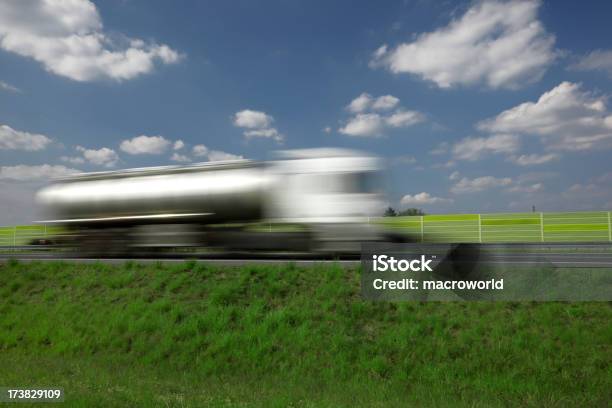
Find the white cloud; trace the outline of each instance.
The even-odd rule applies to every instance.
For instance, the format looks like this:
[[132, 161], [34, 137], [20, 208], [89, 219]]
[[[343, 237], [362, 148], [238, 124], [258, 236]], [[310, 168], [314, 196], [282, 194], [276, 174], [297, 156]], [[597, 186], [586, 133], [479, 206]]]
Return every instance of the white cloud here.
[[245, 158], [241, 155], [237, 155], [221, 151], [211, 150], [208, 154], [208, 158], [210, 162], [219, 161], [240, 160]]
[[559, 159], [560, 155], [553, 153], [549, 153], [545, 154], [531, 154], [516, 156], [510, 156], [509, 160], [519, 165], [523, 166], [538, 165], [550, 162]]
[[0, 81], [0, 89], [3, 90], [16, 93], [21, 93], [21, 90], [18, 88], [6, 82], [2, 81]]
[[141, 135], [131, 139], [122, 141], [120, 145], [120, 149], [125, 152], [132, 155], [145, 154], [160, 154], [167, 150], [171, 143], [171, 142], [161, 136], [151, 136]]
[[174, 143], [173, 148], [174, 150], [178, 150], [182, 149], [185, 145], [185, 143], [181, 140], [176, 140]]
[[200, 144], [193, 147], [192, 151], [195, 156], [200, 157], [206, 157], [208, 161], [224, 161], [244, 159], [243, 156], [225, 152], [217, 150], [212, 150], [208, 149], [205, 145]]
[[37, 151], [45, 149], [47, 145], [51, 143], [51, 139], [46, 136], [39, 134], [34, 134], [22, 131], [15, 130], [7, 125], [0, 125], [0, 150], [14, 150]]
[[356, 98], [350, 102], [346, 109], [355, 114], [353, 117], [349, 118], [345, 125], [337, 130], [342, 134], [359, 137], [373, 137], [382, 136], [384, 129], [388, 127], [396, 128], [412, 126], [425, 120], [425, 116], [419, 112], [400, 109], [396, 109], [394, 113], [390, 114], [380, 114], [371, 111], [382, 111], [389, 110], [397, 106], [400, 100], [396, 97], [392, 95], [386, 95], [374, 98], [369, 94], [364, 92]]
[[270, 126], [274, 120], [273, 117], [263, 112], [246, 109], [235, 113], [234, 119], [234, 125], [238, 127], [253, 129], [257, 129], [266, 128]]
[[78, 81], [89, 81], [104, 78], [116, 80], [127, 80], [152, 71], [156, 62], [168, 64], [177, 62], [180, 58], [179, 53], [164, 44], [148, 43], [139, 39], [130, 39], [122, 35], [110, 36], [104, 33], [102, 21], [95, 5], [89, 0], [24, 0], [0, 2], [0, 48], [40, 62], [49, 72]]
[[183, 163], [191, 162], [191, 160], [188, 156], [180, 154], [176, 152], [174, 152], [170, 158], [170, 160]]
[[520, 146], [520, 141], [518, 136], [510, 134], [498, 134], [488, 137], [467, 137], [456, 143], [453, 147], [453, 157], [457, 160], [463, 160], [474, 161], [490, 153], [513, 153], [517, 151]]
[[535, 184], [523, 185], [516, 185], [511, 187], [505, 190], [508, 192], [514, 193], [529, 194], [538, 192], [542, 190], [544, 186], [542, 183], [533, 183]]
[[339, 129], [339, 133], [351, 136], [359, 136], [363, 137], [380, 136], [382, 135], [382, 131], [384, 127], [384, 122], [381, 116], [375, 113], [360, 113], [350, 119], [345, 126]]
[[554, 43], [554, 36], [548, 34], [536, 15], [541, 2], [520, 0], [504, 1], [493, 1], [477, 2], [459, 18], [452, 21], [446, 26], [432, 32], [420, 34], [415, 41], [401, 44], [390, 51], [385, 44], [377, 49], [373, 55], [372, 66], [384, 66], [394, 73], [410, 73], [433, 82], [441, 88], [447, 88], [457, 85], [471, 85], [483, 82], [491, 88], [515, 88], [523, 84], [538, 80], [555, 58]]
[[247, 139], [258, 138], [270, 138], [280, 143], [284, 140], [284, 136], [271, 126], [274, 121], [272, 116], [260, 111], [246, 109], [235, 113], [233, 122], [235, 126], [247, 129], [242, 133]]
[[[108, 167], [113, 167], [118, 163], [119, 158], [116, 152], [112, 149], [104, 147], [100, 149], [88, 149], [81, 146], [77, 146], [76, 150], [82, 153], [83, 157], [89, 162], [93, 164]], [[72, 161], [68, 160], [70, 162], [75, 163], [79, 163], [73, 160], [76, 158], [72, 158]]]
[[282, 134], [281, 134], [274, 128], [269, 128], [265, 129], [261, 129], [249, 130], [244, 132], [244, 136], [248, 139], [255, 138], [270, 138], [278, 142], [282, 142], [284, 138]]
[[581, 60], [574, 64], [570, 68], [572, 69], [586, 71], [601, 71], [605, 72], [612, 77], [612, 50], [595, 50], [580, 59]]
[[331, 133], [332, 129], [331, 127], [327, 126], [324, 129], [323, 127], [323, 132], [327, 133], [327, 134]]
[[512, 183], [512, 179], [507, 177], [502, 178], [498, 178], [491, 176], [484, 176], [471, 179], [464, 177], [451, 187], [451, 192], [458, 194], [478, 192], [498, 187], [507, 186]]
[[193, 154], [198, 157], [206, 156], [208, 153], [208, 149], [205, 145], [201, 144], [197, 145], [195, 145], [192, 149]]
[[62, 165], [53, 165], [46, 164], [42, 165], [27, 165], [5, 166], [0, 166], [0, 179], [23, 181], [41, 180], [54, 178], [79, 173], [80, 171], [72, 168], [68, 168]]
[[61, 161], [73, 164], [83, 164], [85, 163], [85, 159], [83, 157], [75, 156], [61, 156], [60, 159]]
[[377, 60], [381, 59], [384, 55], [385, 56], [388, 50], [388, 44], [384, 44], [378, 48], [372, 53], [373, 59], [372, 63], [375, 65], [377, 64]]
[[525, 102], [501, 113], [494, 118], [483, 121], [478, 124], [478, 129], [495, 133], [510, 133], [526, 135], [540, 136], [546, 148], [554, 150], [589, 150], [597, 148], [612, 147], [612, 115], [606, 107], [606, 98], [582, 90], [580, 85], [568, 82], [564, 82], [540, 96], [537, 102]]
[[449, 180], [453, 181], [458, 179], [460, 177], [460, 173], [457, 171], [455, 171], [449, 175]]
[[359, 113], [364, 112], [367, 110], [376, 110], [381, 111], [393, 109], [399, 104], [400, 99], [392, 95], [385, 95], [375, 98], [368, 93], [364, 92], [350, 102], [346, 109], [352, 113]]
[[437, 197], [433, 196], [426, 192], [423, 192], [413, 195], [408, 194], [402, 197], [401, 201], [400, 201], [402, 205], [416, 205], [435, 204], [450, 203], [454, 201], [452, 199], [444, 198]]
[[425, 120], [424, 115], [419, 112], [415, 111], [409, 111], [399, 110], [391, 115], [385, 118], [385, 123], [390, 126], [395, 128], [402, 127], [407, 127], [421, 122]]
[[346, 108], [348, 110], [353, 113], [357, 113], [365, 111], [371, 105], [372, 101], [372, 96], [367, 93], [363, 93], [356, 98], [352, 100]]
[[392, 95], [385, 95], [377, 98], [372, 104], [372, 109], [377, 110], [387, 110], [395, 108], [399, 104], [400, 100], [396, 97]]

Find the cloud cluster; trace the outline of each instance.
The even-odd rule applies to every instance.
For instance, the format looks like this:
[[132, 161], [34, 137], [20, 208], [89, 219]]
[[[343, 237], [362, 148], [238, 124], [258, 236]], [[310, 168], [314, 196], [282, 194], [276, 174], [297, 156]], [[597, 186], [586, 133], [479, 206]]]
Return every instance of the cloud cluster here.
[[[391, 95], [386, 95], [374, 98], [369, 93], [363, 93], [348, 104], [346, 108], [348, 111], [354, 114], [338, 131], [342, 134], [349, 136], [362, 137], [379, 137], [383, 135], [385, 129], [390, 128], [403, 128], [411, 126], [424, 121], [426, 117], [421, 113], [416, 111], [406, 110], [399, 108], [399, 98]], [[385, 111], [397, 108], [393, 113], [382, 114], [374, 111]]]
[[197, 145], [195, 145], [192, 149], [193, 155], [197, 157], [203, 157], [207, 155], [209, 150], [208, 149], [205, 145], [201, 144]]
[[43, 150], [51, 143], [51, 139], [45, 135], [29, 133], [28, 132], [16, 130], [7, 125], [0, 125], [0, 150], [14, 150], [37, 151]]
[[511, 187], [510, 187], [506, 190], [507, 192], [525, 194], [530, 194], [535, 193], [541, 191], [544, 187], [543, 183], [535, 183], [526, 185], [519, 184], [515, 185]]
[[152, 71], [156, 62], [167, 64], [176, 63], [180, 58], [179, 53], [165, 44], [149, 43], [139, 39], [131, 39], [124, 36], [110, 36], [103, 31], [103, 25], [96, 6], [89, 0], [22, 0], [0, 2], [0, 48], [40, 62], [49, 72], [78, 81], [89, 81], [104, 78], [116, 80], [127, 80]]
[[508, 160], [521, 166], [541, 165], [559, 159], [561, 155], [554, 153], [546, 153], [544, 154], [525, 154], [517, 156], [510, 156]]
[[205, 145], [200, 144], [193, 147], [192, 150], [194, 156], [199, 157], [203, 157], [210, 161], [222, 161], [237, 160], [244, 159], [243, 156], [225, 152], [217, 150], [212, 150], [208, 149]]
[[506, 134], [499, 134], [488, 137], [467, 137], [456, 143], [453, 147], [453, 157], [458, 160], [464, 160], [473, 161], [491, 153], [514, 153], [520, 148], [520, 140], [516, 135]]
[[523, 0], [477, 2], [459, 18], [452, 21], [446, 26], [432, 32], [420, 34], [413, 42], [400, 44], [392, 50], [385, 44], [373, 53], [372, 66], [384, 66], [394, 73], [410, 73], [432, 82], [441, 88], [449, 88], [456, 85], [470, 85], [483, 83], [492, 88], [516, 88], [524, 84], [539, 80], [547, 68], [555, 60], [554, 36], [548, 34], [536, 15], [541, 2]]
[[117, 153], [112, 149], [104, 147], [98, 150], [92, 149], [87, 149], [81, 146], [77, 146], [77, 151], [81, 152], [84, 158], [91, 163], [97, 165], [108, 167], [114, 167], [119, 159]]
[[464, 177], [459, 180], [455, 185], [451, 187], [451, 192], [457, 194], [471, 193], [484, 191], [492, 188], [508, 186], [512, 183], [512, 179], [508, 177], [499, 178], [491, 176], [484, 176], [471, 179]]
[[127, 140], [123, 140], [120, 144], [120, 149], [125, 152], [132, 155], [149, 154], [160, 154], [165, 152], [171, 144], [171, 142], [162, 136], [153, 136], [141, 135]]
[[209, 161], [213, 162], [218, 161], [222, 161], [241, 160], [245, 158], [241, 155], [238, 155], [222, 151], [214, 150], [210, 150], [207, 155]]
[[364, 92], [356, 98], [350, 102], [346, 109], [353, 113], [359, 113], [369, 109], [380, 111], [388, 110], [394, 108], [399, 104], [400, 100], [396, 97], [392, 95], [386, 95], [374, 98], [369, 94]]
[[595, 50], [581, 58], [578, 62], [570, 66], [570, 69], [584, 71], [601, 71], [606, 73], [612, 78], [612, 50]]
[[549, 91], [542, 94], [536, 102], [526, 102], [505, 111], [493, 118], [482, 121], [476, 126], [482, 131], [493, 133], [508, 133], [539, 137], [547, 150], [568, 151], [588, 150], [612, 147], [612, 114], [606, 106], [606, 98], [583, 90], [580, 84], [568, 82], [563, 82]]
[[408, 194], [402, 197], [400, 201], [401, 205], [430, 205], [437, 204], [452, 203], [454, 199], [446, 198], [436, 197], [426, 192], [423, 192], [413, 195]]
[[234, 126], [245, 129], [243, 134], [247, 139], [258, 138], [268, 138], [280, 143], [284, 141], [284, 136], [275, 128], [271, 126], [274, 121], [274, 118], [264, 112], [247, 109], [235, 113], [233, 120]]
[[[452, 161], [462, 160], [473, 161], [495, 154], [503, 154], [508, 162], [521, 166], [530, 166], [546, 164], [560, 159], [563, 151], [586, 151], [612, 148], [612, 114], [606, 104], [608, 97], [585, 91], [579, 83], [563, 82], [541, 95], [536, 102], [526, 102], [502, 112], [496, 116], [479, 122], [476, 126], [478, 130], [490, 134], [482, 137], [467, 137], [451, 145], [445, 141], [429, 153], [434, 154], [452, 153]], [[521, 141], [526, 138], [535, 138], [541, 145], [544, 152], [534, 153], [520, 153]]]
[[66, 176], [73, 174], [79, 173], [80, 171], [76, 169], [66, 167], [62, 165], [54, 165], [44, 164], [42, 165], [27, 165], [5, 166], [0, 166], [0, 180], [30, 181], [43, 180]]
[[[217, 150], [212, 150], [203, 144], [199, 144], [192, 147], [191, 152], [194, 157], [200, 158], [210, 162], [219, 161], [223, 161], [240, 160], [245, 158], [243, 156]], [[170, 159], [177, 162], [191, 162], [192, 160], [189, 156], [175, 152]]]
[[[120, 145], [121, 150], [133, 155], [142, 154], [161, 154], [167, 151], [171, 146], [174, 151], [169, 160], [181, 163], [188, 163], [194, 160], [186, 153], [179, 153], [179, 151], [184, 150], [187, 145], [181, 140], [177, 140], [173, 142], [161, 136], [151, 136], [142, 135], [122, 141]], [[225, 152], [218, 150], [212, 150], [201, 143], [190, 148], [192, 157], [203, 158], [207, 161], [222, 161], [243, 159], [243, 156]], [[247, 114], [247, 118], [243, 117], [243, 125], [249, 124], [252, 126], [257, 126], [271, 123], [271, 118], [265, 118], [262, 121], [262, 117], [257, 115], [250, 117]]]
[[190, 158], [186, 155], [178, 153], [179, 152], [175, 152], [171, 155], [170, 160], [173, 161], [181, 163], [186, 163], [191, 162], [191, 158]]

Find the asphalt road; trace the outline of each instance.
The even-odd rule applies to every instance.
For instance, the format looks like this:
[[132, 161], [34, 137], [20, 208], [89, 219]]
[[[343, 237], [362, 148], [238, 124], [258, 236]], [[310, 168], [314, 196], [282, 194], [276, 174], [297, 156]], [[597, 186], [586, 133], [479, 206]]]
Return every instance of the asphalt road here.
[[[221, 257], [215, 254], [211, 254], [204, 256], [200, 255], [197, 259], [176, 255], [172, 257], [136, 258], [80, 258], [48, 253], [41, 253], [15, 254], [5, 253], [0, 255], [0, 262], [6, 261], [10, 259], [16, 259], [23, 262], [31, 262], [35, 261], [91, 263], [100, 262], [112, 264], [120, 264], [130, 261], [147, 264], [160, 262], [165, 263], [174, 263], [192, 260], [198, 263], [231, 266], [240, 266], [248, 264], [259, 264], [264, 265], [290, 263], [301, 266], [310, 266], [322, 263], [335, 263], [344, 267], [353, 267], [359, 265], [359, 259], [319, 259], [315, 257], [303, 258], [297, 258], [288, 256], [278, 257], [231, 256], [225, 255]], [[518, 252], [514, 253], [487, 253], [478, 262], [485, 264], [526, 266], [544, 266], [548, 265], [556, 267], [575, 268], [612, 268], [612, 252], [592, 252], [588, 253], [562, 252], [531, 253], [527, 252]]]

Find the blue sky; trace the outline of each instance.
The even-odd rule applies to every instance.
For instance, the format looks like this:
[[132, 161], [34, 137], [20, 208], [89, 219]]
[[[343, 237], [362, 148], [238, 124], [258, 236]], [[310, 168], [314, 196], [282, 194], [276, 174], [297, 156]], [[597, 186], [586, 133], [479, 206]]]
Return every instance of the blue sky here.
[[609, 209], [612, 205], [612, 108], [608, 107], [612, 81], [611, 4], [607, 2], [529, 1], [442, 2], [438, 1], [202, 1], [76, 0], [63, 6], [61, 1], [0, 1], [0, 209], [0, 224], [28, 222], [36, 217], [31, 194], [50, 177], [67, 173], [234, 158], [266, 159], [277, 149], [338, 146], [368, 151], [387, 159], [389, 202], [396, 207], [419, 207], [428, 212], [479, 212], [553, 210]]

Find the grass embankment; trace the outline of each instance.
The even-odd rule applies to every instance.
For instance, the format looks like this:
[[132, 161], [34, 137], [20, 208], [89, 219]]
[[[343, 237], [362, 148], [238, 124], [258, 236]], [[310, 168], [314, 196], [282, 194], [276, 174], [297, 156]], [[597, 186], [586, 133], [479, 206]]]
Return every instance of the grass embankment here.
[[0, 386], [60, 386], [65, 388], [67, 406], [353, 406], [357, 405], [376, 406], [602, 406], [609, 403], [611, 381], [612, 307], [607, 303], [375, 303], [360, 299], [358, 273], [330, 265], [305, 269], [292, 266], [215, 267], [192, 263], [144, 266], [131, 263], [124, 265], [45, 263], [23, 264], [12, 262], [0, 266]]

